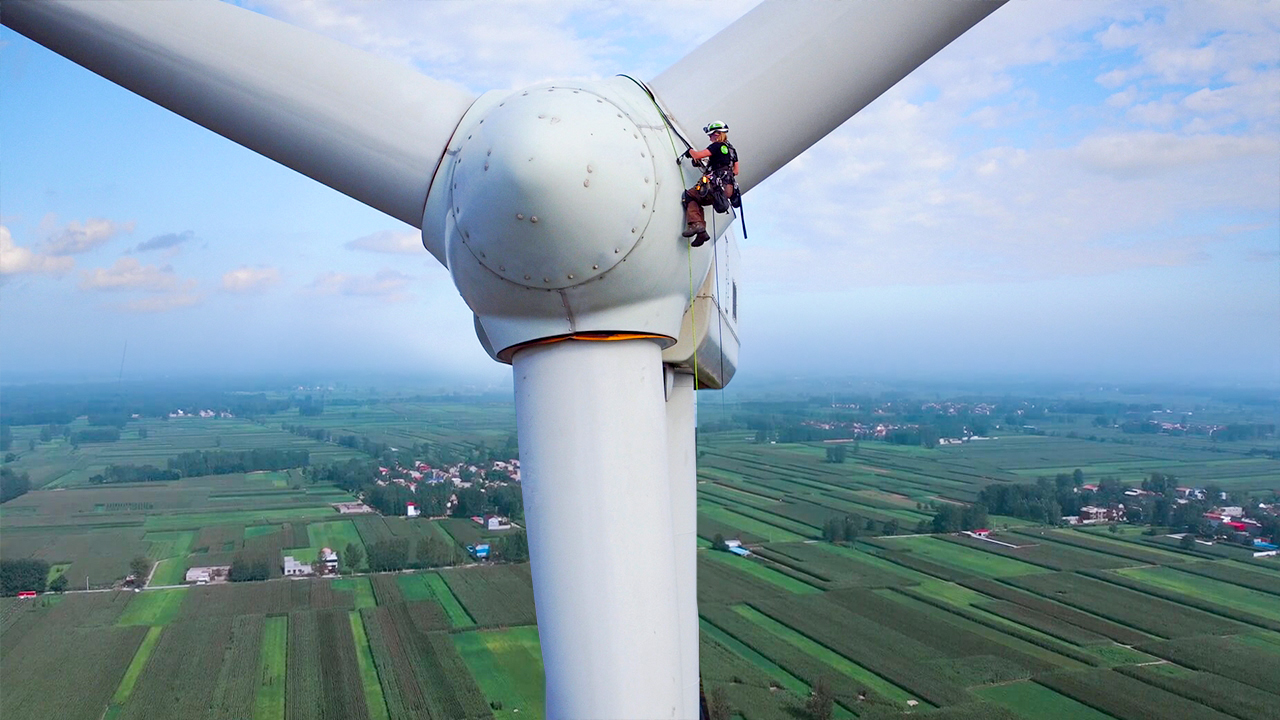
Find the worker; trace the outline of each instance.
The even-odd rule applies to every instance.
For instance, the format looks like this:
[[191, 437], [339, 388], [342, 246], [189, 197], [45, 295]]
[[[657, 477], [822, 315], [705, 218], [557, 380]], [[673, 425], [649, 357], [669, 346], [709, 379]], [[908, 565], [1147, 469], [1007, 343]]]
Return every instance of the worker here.
[[683, 192], [682, 201], [685, 208], [686, 226], [683, 237], [695, 237], [691, 244], [694, 248], [700, 246], [710, 239], [706, 229], [703, 205], [714, 205], [716, 212], [727, 212], [730, 206], [738, 206], [736, 175], [740, 172], [737, 152], [727, 139], [728, 125], [722, 122], [711, 122], [702, 129], [709, 137], [711, 144], [704, 150], [689, 149], [685, 154], [695, 161], [707, 160], [704, 174], [694, 186]]

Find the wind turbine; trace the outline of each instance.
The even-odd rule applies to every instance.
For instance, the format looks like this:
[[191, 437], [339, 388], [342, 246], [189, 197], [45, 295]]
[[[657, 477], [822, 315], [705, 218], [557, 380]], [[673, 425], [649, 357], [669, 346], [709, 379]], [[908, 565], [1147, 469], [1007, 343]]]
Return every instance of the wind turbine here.
[[676, 161], [693, 129], [710, 119], [727, 120], [743, 160], [741, 188], [749, 190], [820, 139], [1002, 4], [1003, 0], [939, 0], [796, 3], [768, 0], [646, 84], [624, 76], [589, 82], [550, 83], [472, 96], [392, 62], [221, 2], [5, 0], [0, 15], [5, 25], [115, 83], [301, 173], [422, 230], [424, 248], [445, 265], [475, 318], [476, 334], [492, 358], [512, 365], [535, 600], [546, 676], [548, 718], [695, 718], [699, 714], [696, 585], [695, 387], [723, 388], [737, 367], [736, 282], [711, 271], [716, 251], [737, 249], [728, 215], [715, 217], [716, 242], [693, 250], [682, 237], [681, 191], [699, 171]]

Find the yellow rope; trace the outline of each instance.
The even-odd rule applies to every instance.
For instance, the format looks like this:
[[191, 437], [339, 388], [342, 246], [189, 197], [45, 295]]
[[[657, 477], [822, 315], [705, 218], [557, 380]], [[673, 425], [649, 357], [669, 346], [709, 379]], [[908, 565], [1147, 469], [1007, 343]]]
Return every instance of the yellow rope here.
[[698, 388], [699, 384], [697, 351], [698, 345], [696, 330], [696, 296], [694, 291], [692, 265], [692, 248], [691, 244], [688, 249], [689, 282], [691, 303], [690, 307], [691, 323], [691, 336], [693, 344], [693, 365], [695, 384], [695, 392]]

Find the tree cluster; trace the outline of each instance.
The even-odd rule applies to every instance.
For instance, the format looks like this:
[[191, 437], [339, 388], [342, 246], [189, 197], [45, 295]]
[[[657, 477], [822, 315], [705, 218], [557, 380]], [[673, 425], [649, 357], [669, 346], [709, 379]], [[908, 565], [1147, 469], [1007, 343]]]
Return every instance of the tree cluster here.
[[239, 552], [234, 558], [229, 571], [228, 579], [233, 582], [268, 580], [271, 576], [271, 567], [266, 557], [259, 555], [251, 555]]
[[951, 533], [986, 528], [988, 517], [987, 508], [982, 504], [959, 506], [948, 503], [942, 503], [932, 521], [932, 532], [937, 533]]
[[70, 437], [71, 432], [69, 426], [56, 424], [49, 424], [42, 427], [39, 433], [39, 438], [41, 442], [48, 442], [57, 437], [61, 437], [66, 438]]
[[986, 486], [979, 494], [978, 501], [992, 514], [1012, 516], [1052, 524], [1058, 523], [1063, 515], [1078, 514], [1080, 506], [1096, 503], [1104, 505], [1122, 499], [1125, 487], [1113, 478], [1105, 478], [1099, 481], [1099, 490], [1095, 493], [1077, 490], [1083, 479], [1083, 474], [1079, 469], [1070, 474], [1060, 473], [1051, 480], [1047, 478], [1040, 478], [1034, 483], [998, 483]]
[[48, 562], [41, 560], [29, 558], [22, 559], [0, 559], [0, 595], [7, 596], [13, 596], [25, 591], [45, 592], [46, 587], [46, 580], [50, 566]]
[[108, 465], [102, 473], [90, 476], [90, 484], [106, 484], [156, 482], [178, 480], [182, 475], [176, 470], [158, 468], [151, 465]]
[[298, 402], [298, 414], [305, 417], [322, 415], [324, 411], [324, 398], [313, 400], [312, 396], [308, 394], [302, 400]]
[[507, 562], [526, 562], [529, 558], [529, 550], [527, 538], [525, 531], [511, 532], [499, 539], [496, 545], [495, 554], [497, 559]]
[[854, 543], [865, 526], [862, 520], [851, 515], [846, 516], [829, 518], [824, 524], [822, 536], [824, 540], [835, 543]]
[[117, 442], [120, 437], [120, 430], [115, 427], [101, 427], [82, 430], [72, 433], [70, 440], [75, 445], [91, 443], [104, 443]]
[[27, 493], [30, 489], [30, 482], [28, 474], [24, 472], [20, 474], [16, 473], [10, 468], [0, 468], [0, 503], [6, 502]]
[[403, 538], [380, 540], [367, 546], [368, 564], [370, 570], [375, 572], [396, 571], [405, 569], [408, 565], [409, 541]]

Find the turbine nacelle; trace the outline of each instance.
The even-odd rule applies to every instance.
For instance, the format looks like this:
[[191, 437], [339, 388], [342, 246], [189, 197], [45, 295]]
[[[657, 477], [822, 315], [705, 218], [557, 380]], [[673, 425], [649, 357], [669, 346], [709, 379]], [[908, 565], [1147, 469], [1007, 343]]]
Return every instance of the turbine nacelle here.
[[459, 291], [477, 317], [477, 331], [492, 356], [507, 362], [518, 347], [549, 337], [620, 333], [652, 336], [664, 348], [675, 344], [690, 297], [690, 272], [700, 286], [712, 260], [711, 245], [693, 250], [680, 234], [683, 224], [681, 192], [697, 171], [675, 162], [683, 148], [644, 89], [626, 78], [592, 82], [541, 85], [512, 93], [490, 93], [481, 97], [460, 122], [430, 189], [422, 224], [424, 245], [448, 267]]

